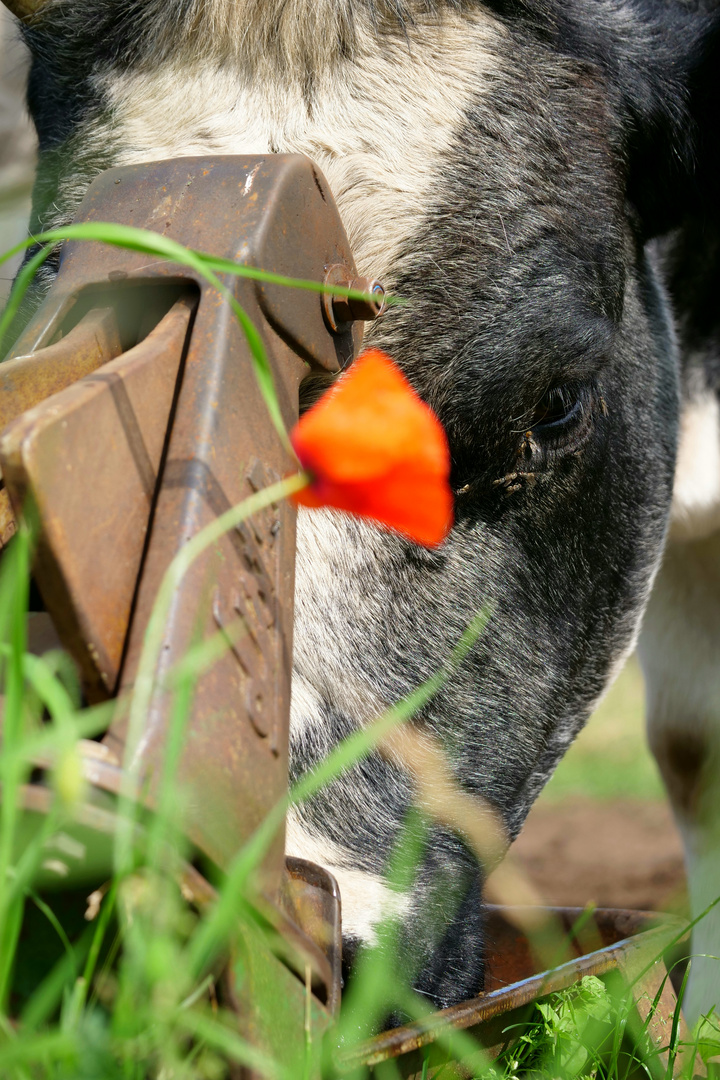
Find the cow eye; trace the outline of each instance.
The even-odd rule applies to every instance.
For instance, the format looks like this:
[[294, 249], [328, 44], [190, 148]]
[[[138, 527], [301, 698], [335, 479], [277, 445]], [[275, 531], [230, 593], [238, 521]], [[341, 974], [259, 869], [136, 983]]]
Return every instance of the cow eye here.
[[568, 426], [581, 417], [583, 409], [583, 395], [575, 388], [561, 386], [550, 389], [543, 397], [534, 410], [530, 426], [534, 431], [540, 434], [545, 431], [555, 433], [561, 428]]
[[549, 463], [551, 456], [574, 452], [582, 447], [593, 431], [595, 410], [593, 405], [598, 393], [593, 384], [565, 384], [548, 390], [536, 405], [529, 417], [529, 422], [524, 432], [521, 452], [526, 458], [540, 456]]

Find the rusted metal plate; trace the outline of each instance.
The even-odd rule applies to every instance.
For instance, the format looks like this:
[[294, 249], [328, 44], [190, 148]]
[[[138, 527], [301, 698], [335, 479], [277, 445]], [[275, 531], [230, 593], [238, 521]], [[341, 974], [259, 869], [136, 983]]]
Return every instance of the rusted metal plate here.
[[[35, 355], [19, 356], [0, 365], [0, 430], [25, 411], [89, 373], [121, 353], [121, 345], [114, 309], [107, 307], [91, 309], [65, 338]], [[7, 544], [16, 531], [16, 518], [4, 483], [0, 478], [0, 549]]]
[[[179, 299], [155, 330], [139, 345], [26, 412], [0, 435], [0, 464], [16, 513], [28, 510], [41, 525], [34, 574], [62, 640], [80, 666], [87, 695], [92, 699], [111, 693], [117, 681], [176, 385], [195, 302], [191, 297]], [[39, 354], [44, 369], [49, 354], [71, 339], [72, 335]], [[7, 366], [33, 363], [13, 360]]]
[[66, 336], [38, 353], [14, 358], [0, 365], [0, 429], [4, 428], [20, 414], [73, 383], [119, 355], [122, 350], [115, 312], [112, 307], [90, 310]]
[[[234, 530], [194, 563], [177, 589], [158, 658], [156, 686], [142, 735], [139, 768], [151, 779], [161, 771], [172, 697], [163, 687], [191, 647], [221, 632], [227, 638], [228, 650], [197, 681], [177, 780], [190, 808], [186, 825], [188, 836], [220, 865], [225, 867], [286, 789], [294, 563], [295, 513], [288, 503], [281, 503]], [[268, 424], [243, 337], [233, 320], [202, 298], [188, 357], [142, 575], [120, 691], [131, 689], [143, 646], [145, 629], [166, 568], [187, 539], [245, 497], [282, 477], [293, 465]], [[277, 383], [286, 406], [297, 395], [301, 366]], [[126, 735], [125, 719], [121, 715], [108, 732], [107, 740], [122, 757]], [[273, 852], [278, 886], [285, 838], [279, 834]], [[202, 363], [214, 351], [213, 364]]]

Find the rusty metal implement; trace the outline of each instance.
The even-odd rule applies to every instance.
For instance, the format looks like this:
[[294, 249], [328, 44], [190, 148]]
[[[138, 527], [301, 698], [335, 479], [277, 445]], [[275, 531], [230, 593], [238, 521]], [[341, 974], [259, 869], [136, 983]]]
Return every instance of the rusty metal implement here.
[[[76, 659], [88, 701], [117, 698], [118, 706], [103, 741], [80, 744], [90, 793], [77, 825], [96, 860], [83, 869], [87, 877], [99, 874], [113, 821], [112, 800], [122, 786], [127, 717], [123, 703], [133, 686], [148, 620], [163, 575], [177, 551], [220, 513], [297, 468], [273, 426], [258, 386], [247, 339], [224, 294], [193, 269], [140, 253], [93, 243], [67, 242], [62, 249], [59, 277], [0, 369], [0, 544], [9, 541], [21, 513], [38, 529], [33, 574], [63, 646]], [[134, 759], [144, 800], [152, 808], [166, 740], [172, 697], [165, 687], [190, 647], [220, 636], [228, 645], [213, 665], [198, 676], [177, 772], [187, 805], [184, 829], [196, 850], [223, 869], [287, 790], [288, 718], [293, 615], [295, 510], [282, 501], [235, 529], [199, 558], [178, 585], [164, 632], [152, 697]], [[352, 311], [343, 298], [218, 272], [221, 286], [240, 303], [262, 340], [287, 428], [297, 419], [300, 384], [307, 374], [340, 371], [355, 356], [363, 334], [358, 319], [375, 317], [382, 305], [382, 286], [359, 277], [326, 180], [305, 157], [276, 156], [185, 159], [110, 170], [91, 184], [75, 221], [114, 222], [145, 228], [213, 256], [294, 278], [364, 288], [374, 299]], [[284, 867], [284, 832], [280, 830], [263, 866], [264, 917], [281, 946], [278, 960], [260, 939], [245, 942], [255, 966], [281, 963], [302, 978], [295, 996], [303, 1030], [305, 979], [309, 976], [320, 1013], [329, 1017], [338, 1007], [340, 979], [340, 911], [337, 887], [320, 868]], [[25, 809], [33, 821], [48, 810], [50, 793], [41, 780], [25, 790]]]
[[[13, 512], [34, 515], [40, 528], [34, 575], [61, 639], [79, 665], [88, 699], [122, 695], [133, 685], [147, 622], [163, 573], [186, 541], [227, 508], [293, 470], [293, 463], [273, 429], [253, 371], [249, 346], [225, 298], [197, 272], [144, 254], [92, 243], [66, 243], [57, 281], [0, 372], [0, 467]], [[163, 640], [154, 693], [138, 750], [150, 805], [167, 732], [169, 697], [161, 688], [190, 647], [220, 632], [231, 647], [198, 681], [178, 777], [190, 805], [186, 827], [193, 844], [224, 867], [287, 787], [287, 741], [294, 571], [294, 510], [283, 502], [230, 533], [192, 566], [178, 588]], [[330, 267], [344, 266], [347, 281], [358, 279], [345, 233], [324, 179], [310, 161], [293, 155], [253, 158], [183, 159], [107, 171], [90, 186], [76, 221], [115, 221], [154, 230], [195, 249], [292, 277], [322, 282]], [[353, 357], [361, 337], [360, 323], [347, 318], [331, 327], [322, 294], [220, 274], [221, 283], [237, 298], [262, 337], [287, 427], [297, 418], [299, 383], [312, 370], [338, 371]], [[103, 742], [116, 761], [123, 760], [126, 717], [120, 709]], [[270, 893], [280, 887], [284, 838], [280, 835], [265, 870]], [[118, 776], [96, 768], [95, 785], [115, 790]]]
[[[463, 1067], [453, 1066], [452, 1032], [462, 1031], [476, 1043], [478, 1068], [516, 1040], [530, 1017], [529, 1006], [579, 982], [586, 974], [621, 983], [631, 1002], [627, 1025], [632, 1046], [642, 1051], [643, 1075], [659, 1080], [687, 1074], [687, 1057], [679, 1053], [670, 1072], [668, 1050], [677, 1000], [663, 955], [667, 943], [684, 930], [682, 920], [640, 911], [598, 909], [588, 921], [582, 908], [547, 909], [547, 913], [566, 934], [570, 957], [549, 971], [538, 971], [530, 942], [515, 924], [514, 909], [488, 905], [486, 929], [488, 947], [485, 994], [433, 1014], [427, 1020], [392, 1029], [339, 1054], [336, 1064], [340, 1075], [363, 1075], [363, 1069], [382, 1077], [383, 1063], [396, 1061], [400, 1076], [413, 1078], [441, 1076], [445, 1079], [475, 1075], [465, 1067], [473, 1062], [463, 1058]], [[681, 1042], [691, 1043], [683, 1018], [679, 1015], [678, 1034]], [[697, 1058], [691, 1075], [705, 1075], [703, 1065]], [[584, 923], [583, 932], [575, 933], [573, 927]]]

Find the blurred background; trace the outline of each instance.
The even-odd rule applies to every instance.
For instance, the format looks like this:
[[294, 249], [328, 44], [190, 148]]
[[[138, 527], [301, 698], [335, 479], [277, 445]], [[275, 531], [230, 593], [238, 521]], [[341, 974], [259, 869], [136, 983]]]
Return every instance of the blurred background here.
[[512, 851], [546, 902], [559, 905], [582, 906], [590, 900], [599, 906], [624, 907], [688, 913], [682, 847], [658, 771], [645, 739], [643, 679], [634, 654], [563, 760], [531, 812], [524, 829]]
[[[638, 664], [634, 656], [563, 761], [533, 810], [514, 850], [517, 860], [547, 903], [582, 906], [589, 901], [605, 906], [684, 911], [686, 899], [681, 846], [655, 765], [646, 745], [644, 730], [644, 692]], [[14, 18], [0, 5], [0, 252], [9, 249], [26, 235], [36, 151], [34, 134], [23, 103], [28, 60]], [[6, 297], [19, 259], [0, 267], [0, 306]]]
[[[36, 141], [25, 107], [24, 99], [27, 74], [27, 54], [19, 35], [17, 22], [4, 7], [0, 6], [0, 252], [7, 250], [26, 236], [30, 207], [30, 196], [36, 156]], [[7, 263], [0, 265], [0, 305], [5, 301], [16, 269], [20, 261], [19, 256], [11, 265]]]

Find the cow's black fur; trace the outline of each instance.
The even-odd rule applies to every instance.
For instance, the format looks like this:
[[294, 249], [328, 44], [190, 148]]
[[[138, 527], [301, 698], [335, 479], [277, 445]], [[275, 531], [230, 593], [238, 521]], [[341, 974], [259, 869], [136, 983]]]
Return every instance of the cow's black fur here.
[[[457, 519], [452, 537], [434, 553], [351, 520], [323, 513], [300, 529], [308, 567], [299, 573], [296, 673], [313, 690], [315, 708], [295, 718], [291, 765], [296, 776], [324, 756], [336, 741], [366, 719], [349, 704], [368, 698], [368, 709], [396, 700], [438, 669], [470, 620], [486, 602], [493, 608], [489, 627], [457, 675], [420, 714], [416, 725], [441, 741], [463, 788], [492, 802], [514, 838], [540, 789], [578, 731], [634, 634], [664, 542], [672, 489], [679, 404], [678, 356], [666, 295], [648, 239], [680, 227], [693, 200], [711, 202], [714, 189], [717, 43], [720, 20], [711, 5], [654, 0], [497, 0], [484, 6], [500, 28], [492, 70], [456, 127], [438, 175], [390, 269], [389, 282], [409, 303], [392, 309], [374, 330], [373, 342], [390, 350], [445, 424], [451, 443]], [[210, 47], [192, 28], [200, 25], [200, 0], [53, 0], [24, 34], [34, 56], [29, 100], [40, 138], [41, 162], [34, 207], [35, 229], [69, 220], [90, 178], [115, 160], [124, 139], [101, 88], [117, 74], [142, 73], [174, 56]], [[416, 986], [441, 1005], [467, 997], [481, 985], [483, 944], [479, 869], [461, 839], [437, 825], [403, 917], [403, 956]], [[373, 754], [303, 809], [300, 826], [318, 845], [330, 842], [336, 863], [382, 878], [412, 795], [411, 779], [398, 764]], [[411, 58], [414, 23], [430, 26], [451, 5], [461, 18], [481, 7], [472, 0], [418, 3], [384, 0], [340, 0], [337, 79], [354, 58], [356, 20], [370, 10], [378, 39], [406, 42]], [[715, 297], [688, 285], [687, 252], [717, 261], [695, 221], [668, 246], [669, 281], [688, 311], [709, 319]], [[301, 78], [308, 116], [314, 108], [315, 74], [310, 56], [303, 71], [287, 70], [287, 79]], [[313, 578], [311, 564], [317, 550], [324, 551], [323, 577]]]

